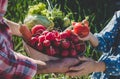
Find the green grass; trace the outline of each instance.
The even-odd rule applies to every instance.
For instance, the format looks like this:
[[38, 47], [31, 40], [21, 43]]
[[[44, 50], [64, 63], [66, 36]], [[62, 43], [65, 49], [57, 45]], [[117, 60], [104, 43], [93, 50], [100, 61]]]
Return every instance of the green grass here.
[[[69, 13], [73, 13], [72, 14], [70, 18], [70, 19], [76, 21], [80, 21], [84, 19], [87, 15], [89, 17], [88, 21], [90, 22], [90, 29], [92, 33], [99, 32], [102, 30], [109, 21], [111, 18], [115, 10], [114, 9], [114, 4], [112, 4], [111, 5], [110, 0], [50, 0], [52, 5], [53, 6], [57, 5], [60, 6], [62, 11], [66, 13], [65, 14]], [[23, 22], [24, 19], [27, 13], [28, 9], [29, 6], [32, 5], [36, 4], [40, 2], [42, 2], [48, 5], [46, 0], [9, 0], [8, 10], [5, 16], [6, 18], [15, 22]], [[32, 79], [89, 79], [89, 77], [87, 76], [81, 77], [77, 77], [71, 78], [66, 76], [62, 74], [55, 74], [51, 73], [53, 74], [45, 74], [37, 75]], [[14, 49], [15, 51], [20, 52], [25, 55], [27, 55], [26, 54], [23, 47], [22, 40], [20, 37], [14, 36], [13, 35], [14, 47], [15, 45]], [[95, 49], [91, 48], [90, 44], [88, 42], [87, 44], [87, 48], [85, 56], [91, 57], [97, 61], [101, 54], [97, 53]]]

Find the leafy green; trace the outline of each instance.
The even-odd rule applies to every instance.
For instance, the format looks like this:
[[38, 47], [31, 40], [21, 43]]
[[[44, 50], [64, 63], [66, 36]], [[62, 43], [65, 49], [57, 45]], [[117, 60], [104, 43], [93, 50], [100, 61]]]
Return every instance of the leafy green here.
[[47, 27], [52, 26], [53, 26], [52, 22], [49, 20], [47, 20], [49, 19], [44, 16], [36, 14], [32, 14], [34, 15], [29, 15], [25, 18], [24, 22], [29, 28], [30, 29], [34, 26], [38, 24], [41, 24]]
[[[60, 10], [60, 6], [58, 9], [56, 5], [53, 9], [52, 7], [51, 10], [46, 8], [46, 5], [45, 4], [40, 2], [40, 3], [37, 4], [29, 7], [28, 14], [29, 15], [34, 15], [35, 14], [40, 15], [45, 17], [50, 21], [52, 22], [52, 27], [54, 24], [54, 28], [58, 28], [62, 30], [63, 30], [68, 26], [70, 25], [70, 21], [69, 17], [66, 17], [65, 13]], [[27, 17], [27, 21], [29, 19], [31, 19]], [[33, 27], [31, 25], [30, 23], [30, 27]], [[47, 23], [47, 22], [48, 21], [44, 22]], [[38, 18], [37, 20], [39, 20]], [[44, 24], [43, 22], [42, 24]]]
[[42, 14], [44, 12], [41, 12], [46, 10], [46, 5], [43, 3], [38, 3], [37, 5], [29, 6], [29, 9], [28, 14]]

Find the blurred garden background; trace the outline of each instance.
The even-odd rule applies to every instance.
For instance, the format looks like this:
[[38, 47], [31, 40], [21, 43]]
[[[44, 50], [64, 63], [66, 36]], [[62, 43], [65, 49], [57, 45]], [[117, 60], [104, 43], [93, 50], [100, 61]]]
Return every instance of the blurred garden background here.
[[[112, 17], [115, 11], [119, 10], [120, 6], [120, 1], [118, 0], [49, 0], [50, 3], [52, 7], [57, 6], [62, 11], [66, 14], [70, 13], [72, 14], [70, 19], [76, 21], [82, 21], [86, 16], [90, 18], [88, 20], [90, 23], [90, 29], [92, 33], [96, 33], [101, 31], [110, 20]], [[5, 16], [8, 19], [18, 23], [19, 22], [23, 22], [28, 12], [29, 6], [31, 6], [40, 3], [38, 2], [42, 2], [46, 4], [48, 9], [48, 4], [47, 0], [9, 0], [8, 10]], [[53, 74], [47, 74], [37, 75], [33, 78], [36, 79], [89, 79], [89, 77], [87, 76], [81, 77], [77, 77], [73, 78], [67, 77], [63, 74], [57, 74], [51, 73]], [[14, 46], [14, 50], [18, 52], [20, 52], [25, 55], [27, 55], [26, 54], [23, 47], [22, 40], [20, 37], [14, 36], [13, 35]], [[89, 57], [91, 57], [96, 60], [98, 60], [98, 59], [101, 54], [99, 53], [88, 44], [90, 43], [87, 43], [87, 49], [85, 55]]]

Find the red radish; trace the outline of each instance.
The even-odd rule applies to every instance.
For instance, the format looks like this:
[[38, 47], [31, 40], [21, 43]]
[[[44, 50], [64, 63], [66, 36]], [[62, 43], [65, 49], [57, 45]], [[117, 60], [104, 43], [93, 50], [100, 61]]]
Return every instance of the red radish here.
[[62, 40], [61, 43], [62, 48], [64, 49], [68, 49], [70, 46], [70, 41], [66, 40]]
[[56, 54], [56, 55], [60, 55], [60, 53], [61, 53], [59, 48], [58, 47], [54, 47]]
[[31, 37], [30, 42], [30, 43], [31, 46], [35, 46], [38, 42], [38, 38], [36, 37]]
[[68, 34], [65, 32], [61, 32], [60, 35], [61, 39], [65, 39], [68, 38]]
[[86, 49], [86, 45], [83, 43], [84, 44], [80, 44], [80, 51], [79, 52], [83, 53]]
[[45, 30], [45, 32], [44, 30], [42, 34], [45, 35], [50, 32], [47, 30]]
[[58, 36], [56, 38], [61, 40], [61, 37], [59, 33]]
[[39, 29], [34, 33], [37, 34], [43, 34], [41, 33], [45, 30], [41, 29]]
[[69, 55], [69, 51], [67, 50], [62, 50], [61, 55], [63, 57], [68, 57]]
[[46, 30], [46, 27], [42, 25], [35, 25], [31, 30], [32, 34], [35, 34], [39, 29]]
[[38, 33], [34, 34], [33, 33], [32, 37], [37, 37], [37, 38], [41, 35]]
[[77, 53], [75, 49], [71, 49], [70, 52], [70, 56], [72, 57], [76, 57], [77, 55]]
[[67, 38], [71, 37], [72, 32], [73, 31], [69, 30], [64, 31], [67, 33]]
[[42, 43], [39, 42], [37, 45], [37, 49], [40, 51], [44, 50], [43, 49], [43, 47]]
[[79, 42], [80, 41], [78, 37], [76, 35], [72, 34], [70, 38], [73, 43], [75, 44]]
[[47, 48], [46, 47], [46, 51], [47, 55], [53, 56], [57, 54], [56, 53], [55, 49], [51, 46]]
[[79, 43], [75, 45], [75, 49], [78, 51], [82, 50], [81, 49], [81, 47], [80, 43]]
[[56, 38], [53, 42], [53, 45], [57, 47], [60, 46], [61, 42], [61, 40]]
[[43, 43], [43, 44], [45, 47], [49, 47], [51, 44], [52, 43], [48, 40], [44, 40]]
[[70, 48], [72, 49], [76, 48], [75, 47], [74, 43], [71, 42]]
[[[44, 30], [44, 26], [42, 29], [42, 27], [38, 28], [40, 26], [36, 26], [36, 29], [35, 27], [33, 28], [37, 30], [33, 31], [36, 34], [33, 34], [30, 40], [31, 40], [31, 46], [32, 46], [41, 52], [50, 56], [61, 57], [78, 57], [76, 56], [80, 53], [84, 53], [86, 46], [84, 42], [79, 40], [78, 36], [74, 33], [73, 34], [74, 30], [73, 29], [73, 33], [71, 30], [66, 30], [63, 32], [59, 32], [55, 30], [46, 30], [46, 27]], [[82, 25], [83, 27], [83, 24], [75, 22], [73, 25], [76, 26], [80, 27], [79, 25]], [[80, 28], [77, 29], [81, 30]], [[85, 27], [87, 26], [85, 25], [84, 25]], [[77, 23], [78, 25], [76, 25]]]
[[51, 32], [50, 32], [46, 34], [46, 39], [51, 41], [55, 40], [55, 34]]
[[56, 34], [55, 35], [55, 37], [59, 37], [59, 35], [60, 35], [58, 31], [52, 30], [52, 33]]
[[41, 44], [45, 39], [45, 35], [41, 35], [38, 37], [38, 40]]

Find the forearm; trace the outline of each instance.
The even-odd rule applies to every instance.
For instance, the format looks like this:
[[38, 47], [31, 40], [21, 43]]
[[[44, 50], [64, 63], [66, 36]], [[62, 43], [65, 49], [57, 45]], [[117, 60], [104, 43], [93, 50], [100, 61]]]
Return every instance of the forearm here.
[[104, 72], [106, 68], [106, 67], [104, 62], [97, 62], [95, 63], [95, 67], [96, 67], [94, 72]]
[[[46, 64], [42, 65], [39, 63], [37, 63], [37, 74], [51, 73], [59, 73], [57, 72], [62, 73], [63, 73], [68, 70], [68, 67], [65, 67], [63, 68], [62, 64], [59, 64], [63, 61], [61, 60], [54, 60], [56, 61], [52, 60], [54, 61], [48, 61], [44, 63]], [[60, 65], [61, 65], [61, 66], [60, 67]]]
[[12, 32], [12, 35], [21, 36], [21, 34], [19, 30], [20, 26], [19, 24], [11, 21], [4, 18], [7, 24], [10, 28]]
[[64, 73], [68, 71], [69, 69], [69, 67], [73, 66], [79, 63], [79, 60], [76, 58], [63, 58], [65, 59], [54, 60], [48, 61], [44, 63], [46, 64], [42, 65], [39, 63], [37, 63], [37, 69], [38, 67], [37, 71], [37, 74], [46, 73]]
[[97, 47], [99, 43], [98, 39], [90, 32], [89, 39], [90, 42], [93, 47]]

